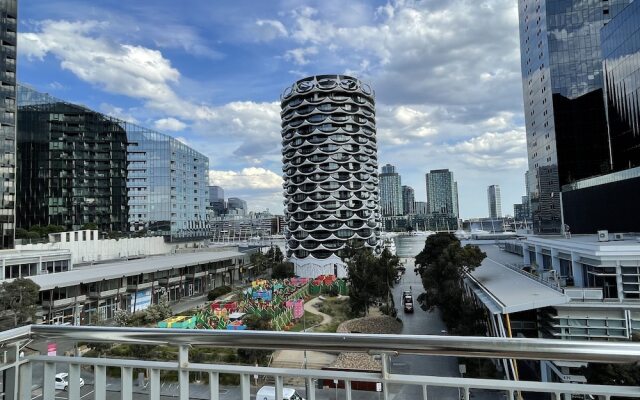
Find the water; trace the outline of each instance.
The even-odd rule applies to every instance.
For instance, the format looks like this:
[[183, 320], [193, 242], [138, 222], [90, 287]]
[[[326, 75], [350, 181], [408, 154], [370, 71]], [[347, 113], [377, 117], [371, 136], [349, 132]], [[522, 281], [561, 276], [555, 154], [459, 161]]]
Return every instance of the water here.
[[396, 246], [396, 253], [398, 257], [404, 258], [411, 257], [415, 257], [419, 252], [423, 250], [427, 236], [410, 236], [398, 236], [393, 238], [395, 242]]

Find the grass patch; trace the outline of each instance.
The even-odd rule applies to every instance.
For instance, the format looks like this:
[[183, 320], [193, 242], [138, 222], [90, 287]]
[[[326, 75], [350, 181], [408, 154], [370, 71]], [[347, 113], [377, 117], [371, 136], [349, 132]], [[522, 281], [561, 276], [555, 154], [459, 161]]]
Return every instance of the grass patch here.
[[305, 310], [304, 318], [303, 316], [299, 321], [289, 330], [293, 332], [298, 332], [303, 331], [304, 327], [308, 328], [317, 324], [322, 321], [322, 317]]
[[332, 322], [328, 324], [315, 329], [316, 332], [336, 332], [338, 326], [343, 322], [353, 318], [348, 298], [326, 298], [322, 303], [319, 309], [319, 311], [332, 317]]

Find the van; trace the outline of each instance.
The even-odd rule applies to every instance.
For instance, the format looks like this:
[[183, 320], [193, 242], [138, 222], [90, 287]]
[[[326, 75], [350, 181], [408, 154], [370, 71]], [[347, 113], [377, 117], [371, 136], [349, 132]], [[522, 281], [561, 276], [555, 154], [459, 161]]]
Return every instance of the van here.
[[[275, 386], [264, 386], [259, 389], [256, 395], [255, 400], [276, 400], [275, 395]], [[291, 388], [283, 387], [283, 400], [305, 400], [303, 397], [299, 395], [295, 389]]]

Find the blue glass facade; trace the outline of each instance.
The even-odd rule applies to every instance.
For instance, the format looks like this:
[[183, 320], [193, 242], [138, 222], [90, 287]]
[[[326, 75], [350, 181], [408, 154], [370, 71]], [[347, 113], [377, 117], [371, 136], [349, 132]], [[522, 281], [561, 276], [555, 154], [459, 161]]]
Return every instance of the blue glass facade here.
[[605, 81], [611, 150], [613, 169], [617, 171], [640, 166], [640, 1], [635, 1], [628, 6], [602, 29], [602, 52], [604, 60]]
[[600, 29], [628, 4], [630, 0], [519, 0], [521, 63], [528, 153], [530, 198], [535, 231], [539, 233], [555, 233], [560, 231], [560, 198], [558, 194], [560, 186], [582, 179], [608, 172], [611, 168], [603, 90], [603, 77], [600, 38]]
[[209, 161], [207, 157], [172, 137], [153, 131], [142, 128], [127, 130], [128, 141], [128, 174], [127, 187], [129, 198], [129, 222], [131, 231], [142, 231], [152, 235], [161, 235], [173, 240], [177, 240], [203, 237], [207, 235], [206, 218], [206, 210], [208, 199], [207, 193]]
[[17, 0], [0, 0], [0, 177], [2, 184], [0, 191], [0, 249], [13, 248], [14, 242], [15, 214], [15, 200], [16, 190], [15, 186], [16, 152], [16, 70]]

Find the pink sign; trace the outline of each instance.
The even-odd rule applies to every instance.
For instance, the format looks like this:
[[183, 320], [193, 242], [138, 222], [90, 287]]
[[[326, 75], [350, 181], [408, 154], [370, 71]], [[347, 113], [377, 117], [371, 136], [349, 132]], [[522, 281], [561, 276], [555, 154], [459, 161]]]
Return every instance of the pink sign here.
[[285, 304], [287, 308], [292, 308], [293, 313], [293, 317], [296, 319], [301, 318], [304, 314], [304, 302], [301, 298], [300, 300], [291, 300], [286, 302]]
[[48, 343], [47, 346], [47, 355], [50, 356], [56, 356], [57, 354], [57, 344], [55, 343]]

